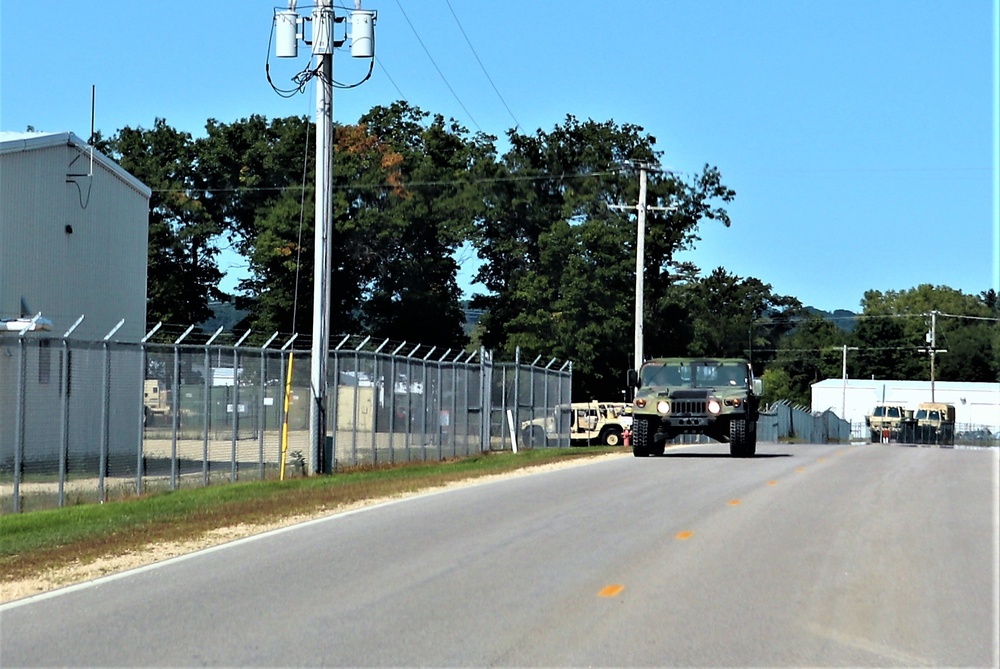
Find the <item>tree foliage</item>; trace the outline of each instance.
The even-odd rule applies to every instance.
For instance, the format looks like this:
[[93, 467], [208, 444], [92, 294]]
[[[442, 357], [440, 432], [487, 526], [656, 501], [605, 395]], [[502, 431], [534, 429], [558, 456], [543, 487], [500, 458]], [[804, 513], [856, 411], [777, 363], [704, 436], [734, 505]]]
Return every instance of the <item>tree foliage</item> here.
[[978, 295], [969, 295], [949, 287], [923, 284], [908, 290], [883, 292], [875, 290], [867, 291], [862, 301], [863, 317], [855, 333], [861, 350], [855, 372], [856, 376], [921, 380], [930, 380], [929, 338], [933, 330], [935, 348], [948, 351], [935, 356], [935, 379], [945, 381], [997, 381], [1000, 377], [997, 346], [997, 334], [1000, 329], [996, 319], [1000, 316], [995, 293], [991, 290]]
[[[660, 158], [653, 138], [636, 125], [580, 121], [570, 116], [550, 132], [508, 133], [511, 148], [501, 159], [502, 173], [484, 190], [485, 208], [474, 241], [483, 264], [477, 278], [489, 292], [474, 299], [474, 305], [487, 310], [481, 339], [486, 346], [512, 352], [518, 348], [530, 355], [552, 355], [574, 360], [574, 377], [581, 397], [617, 397], [624, 388], [624, 372], [632, 363], [636, 233], [632, 215], [609, 208], [615, 205], [635, 206], [640, 185], [636, 172], [625, 164], [654, 163]], [[674, 281], [675, 255], [696, 243], [698, 225], [707, 218], [730, 224], [723, 204], [733, 199], [734, 192], [722, 185], [718, 171], [709, 167], [688, 182], [671, 173], [652, 171], [648, 179], [647, 204], [671, 211], [650, 210], [646, 220], [644, 266], [645, 294], [652, 297], [644, 307], [644, 329], [655, 334], [646, 338], [656, 349], [674, 303], [664, 295]]]
[[[577, 399], [618, 399], [633, 357], [636, 245], [635, 207], [639, 196], [638, 163], [654, 164], [662, 157], [654, 138], [637, 125], [567, 118], [548, 132], [507, 132], [509, 149], [498, 158], [495, 137], [470, 131], [453, 121], [401, 102], [373, 108], [355, 124], [335, 126], [331, 331], [455, 348], [467, 345], [457, 250], [472, 246], [481, 263], [475, 280], [486, 288], [471, 304], [485, 312], [473, 341], [503, 354], [572, 361]], [[935, 376], [939, 380], [993, 381], [1000, 379], [1000, 302], [994, 290], [971, 296], [944, 286], [921, 285], [907, 291], [868, 291], [853, 330], [807, 314], [797, 298], [774, 294], [770, 285], [717, 268], [706, 274], [679, 253], [696, 249], [701, 224], [731, 225], [726, 206], [736, 197], [717, 169], [706, 164], [700, 173], [686, 176], [649, 169], [643, 263], [645, 356], [749, 356], [767, 384], [766, 398], [808, 404], [811, 383], [841, 375], [845, 345], [850, 377], [929, 379], [926, 335], [934, 312], [937, 354]], [[178, 324], [203, 322], [211, 315], [209, 300], [220, 299], [219, 249], [229, 247], [246, 259], [250, 274], [239, 286], [236, 302], [250, 314], [240, 326], [262, 332], [311, 330], [314, 256], [314, 126], [306, 117], [268, 119], [256, 115], [230, 123], [209, 119], [204, 137], [194, 139], [158, 118], [151, 130], [124, 128], [98, 146], [153, 189], [149, 227], [148, 318]]]
[[99, 148], [115, 159], [126, 170], [151, 188], [147, 280], [147, 320], [189, 324], [199, 323], [210, 317], [209, 300], [223, 297], [217, 285], [222, 276], [217, 265], [218, 250], [214, 242], [222, 228], [206, 208], [203, 197], [203, 174], [199, 171], [195, 144], [190, 134], [172, 129], [163, 118], [157, 118], [152, 129], [126, 127], [107, 140], [100, 140]]
[[[780, 337], [787, 329], [787, 322], [802, 310], [798, 299], [773, 294], [770, 286], [755, 278], [741, 278], [719, 267], [706, 277], [690, 279], [684, 283], [672, 287], [676, 302], [684, 307], [675, 311], [674, 319], [679, 315], [688, 334], [687, 340], [680, 339], [689, 356], [753, 357], [756, 348], [758, 362], [766, 359]], [[659, 354], [654, 347], [652, 355], [674, 355], [669, 347]], [[758, 324], [765, 320], [770, 327], [762, 329]]]

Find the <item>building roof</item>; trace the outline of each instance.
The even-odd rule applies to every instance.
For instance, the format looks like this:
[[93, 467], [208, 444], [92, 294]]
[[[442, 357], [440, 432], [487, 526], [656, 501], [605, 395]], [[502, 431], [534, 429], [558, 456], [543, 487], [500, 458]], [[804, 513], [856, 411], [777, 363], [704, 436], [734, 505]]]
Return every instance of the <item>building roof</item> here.
[[40, 132], [14, 132], [0, 131], [0, 155], [63, 146], [74, 147], [82, 153], [93, 156], [95, 162], [115, 175], [140, 193], [148, 200], [151, 195], [151, 189], [111, 159], [71, 132], [54, 133]]
[[[848, 379], [845, 386], [849, 389], [869, 389], [876, 390], [886, 386], [901, 390], [923, 390], [930, 386], [930, 380], [914, 381], [904, 380], [855, 379]], [[1000, 383], [937, 381], [933, 382], [937, 389], [944, 391], [956, 391], [971, 390], [1000, 392]], [[843, 389], [845, 383], [844, 379], [827, 379], [810, 385], [811, 387]]]

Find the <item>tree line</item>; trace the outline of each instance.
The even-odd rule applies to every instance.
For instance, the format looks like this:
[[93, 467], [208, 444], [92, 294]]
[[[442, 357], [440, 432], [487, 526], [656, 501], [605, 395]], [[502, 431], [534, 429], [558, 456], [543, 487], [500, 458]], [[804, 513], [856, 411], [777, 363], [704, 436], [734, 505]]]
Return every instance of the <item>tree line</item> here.
[[[501, 155], [494, 135], [470, 132], [456, 122], [399, 102], [373, 108], [355, 123], [335, 125], [331, 331], [455, 348], [480, 345], [510, 356], [518, 347], [529, 360], [538, 355], [574, 361], [574, 395], [581, 399], [621, 397], [632, 356], [636, 243], [634, 216], [611, 205], [635, 205], [640, 192], [634, 162], [656, 163], [662, 156], [654, 138], [637, 125], [566, 118], [549, 132], [506, 132], [508, 149]], [[706, 164], [699, 174], [649, 173], [647, 192], [649, 210], [646, 215], [644, 332], [646, 356], [749, 356], [764, 376], [769, 398], [808, 403], [810, 382], [841, 375], [843, 346], [851, 347], [847, 367], [851, 377], [928, 378], [924, 315], [938, 310], [937, 346], [949, 351], [936, 357], [938, 380], [997, 381], [1000, 377], [1000, 306], [993, 290], [971, 296], [946, 287], [921, 286], [902, 292], [869, 291], [849, 325], [811, 313], [793, 296], [776, 295], [768, 284], [716, 268], [707, 273], [679, 255], [697, 247], [700, 225], [732, 225], [726, 207], [735, 197], [717, 168]], [[196, 138], [158, 118], [151, 129], [127, 127], [97, 141], [98, 147], [151, 188], [147, 319], [169, 323], [202, 323], [211, 316], [210, 301], [231, 299], [248, 314], [239, 327], [265, 332], [311, 332], [313, 267], [314, 125], [307, 117], [266, 118], [256, 115], [230, 123], [208, 119], [203, 137]], [[470, 304], [484, 313], [471, 337], [466, 334], [458, 252], [472, 248], [481, 264], [474, 280], [486, 288]], [[220, 290], [219, 254], [226, 245], [246, 259], [249, 274], [232, 297]]]

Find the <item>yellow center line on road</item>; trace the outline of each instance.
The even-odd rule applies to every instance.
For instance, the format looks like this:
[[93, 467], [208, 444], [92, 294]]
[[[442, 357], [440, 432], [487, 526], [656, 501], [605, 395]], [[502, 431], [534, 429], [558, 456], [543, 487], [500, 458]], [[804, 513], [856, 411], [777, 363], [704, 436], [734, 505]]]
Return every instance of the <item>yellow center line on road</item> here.
[[767, 482], [767, 485], [772, 486], [778, 485], [776, 484], [779, 483], [775, 480], [772, 480]]
[[733, 499], [728, 501], [728, 505], [732, 506], [736, 506], [740, 504], [741, 504], [741, 500], [737, 499]]
[[804, 467], [798, 467], [797, 466], [796, 471], [801, 473], [806, 471], [806, 468]]
[[693, 536], [693, 531], [682, 531], [677, 534], [675, 538], [681, 540], [685, 540]]
[[598, 591], [597, 596], [605, 598], [609, 598], [614, 597], [624, 590], [624, 586], [617, 584], [610, 584]]

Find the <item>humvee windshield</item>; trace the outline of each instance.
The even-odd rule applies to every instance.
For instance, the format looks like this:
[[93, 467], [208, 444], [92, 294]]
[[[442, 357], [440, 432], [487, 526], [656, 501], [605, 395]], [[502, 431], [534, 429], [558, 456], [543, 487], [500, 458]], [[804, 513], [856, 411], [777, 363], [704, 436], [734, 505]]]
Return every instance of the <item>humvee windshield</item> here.
[[657, 386], [686, 387], [709, 387], [714, 386], [747, 387], [747, 379], [745, 367], [733, 365], [722, 365], [696, 362], [690, 364], [668, 365], [646, 364], [641, 371], [641, 382], [643, 387]]
[[917, 413], [916, 420], [926, 420], [937, 421], [941, 420], [940, 413], [938, 410], [933, 410], [929, 411], [925, 409], [920, 409]]

